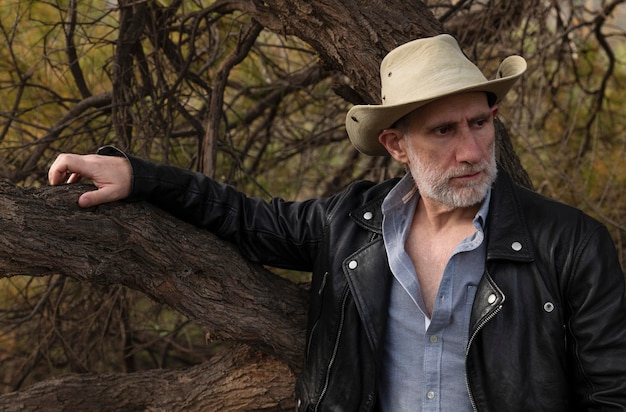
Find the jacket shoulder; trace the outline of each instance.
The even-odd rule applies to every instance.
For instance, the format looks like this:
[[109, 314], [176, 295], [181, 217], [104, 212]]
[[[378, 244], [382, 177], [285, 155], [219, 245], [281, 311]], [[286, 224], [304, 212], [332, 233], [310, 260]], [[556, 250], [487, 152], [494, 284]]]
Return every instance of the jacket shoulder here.
[[335, 217], [344, 218], [350, 216], [356, 219], [357, 223], [363, 219], [354, 216], [365, 215], [367, 212], [365, 222], [361, 222], [361, 226], [365, 226], [371, 230], [380, 231], [379, 227], [382, 220], [382, 215], [381, 206], [385, 198], [394, 186], [399, 182], [400, 178], [394, 178], [378, 183], [363, 180], [351, 183], [342, 193], [338, 195], [334, 206], [329, 213], [329, 220], [333, 220]]
[[[492, 198], [492, 204], [495, 212], [510, 211], [517, 209], [515, 218], [527, 225], [533, 225], [540, 224], [545, 222], [560, 225], [566, 223], [570, 224], [576, 222], [588, 224], [595, 226], [603, 226], [600, 222], [585, 213], [580, 209], [576, 207], [548, 197], [540, 193], [516, 184], [512, 180], [506, 172], [499, 171], [498, 178], [494, 190], [495, 198]], [[509, 220], [514, 216], [509, 216]]]
[[358, 202], [362, 204], [382, 198], [384, 198], [395, 185], [399, 182], [400, 178], [393, 178], [378, 183], [365, 180], [355, 181], [348, 186], [343, 193], [347, 197], [353, 198]]

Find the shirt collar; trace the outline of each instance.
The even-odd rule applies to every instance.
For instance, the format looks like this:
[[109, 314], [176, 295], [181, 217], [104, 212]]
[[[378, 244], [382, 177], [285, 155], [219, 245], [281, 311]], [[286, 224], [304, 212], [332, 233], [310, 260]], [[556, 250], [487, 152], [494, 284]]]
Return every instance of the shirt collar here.
[[[385, 217], [396, 213], [403, 213], [408, 205], [414, 205], [420, 197], [419, 192], [411, 173], [407, 173], [387, 195], [382, 204], [382, 212]], [[485, 223], [487, 219], [492, 190], [490, 187], [473, 221], [474, 225], [477, 229], [484, 230]]]

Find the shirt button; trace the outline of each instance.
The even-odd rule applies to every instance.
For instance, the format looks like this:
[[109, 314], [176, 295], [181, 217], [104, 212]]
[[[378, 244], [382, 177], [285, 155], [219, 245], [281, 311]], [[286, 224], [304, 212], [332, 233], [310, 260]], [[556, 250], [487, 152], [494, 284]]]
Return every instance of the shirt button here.
[[350, 269], [356, 269], [358, 265], [357, 261], [355, 260], [353, 260], [348, 263], [349, 270]]
[[437, 343], [438, 339], [439, 338], [435, 335], [431, 335], [429, 339], [431, 343]]
[[435, 398], [435, 392], [433, 391], [428, 391], [426, 395], [427, 395], [427, 398], [431, 400]]
[[371, 220], [373, 217], [373, 213], [368, 211], [364, 213], [363, 218], [366, 220]]

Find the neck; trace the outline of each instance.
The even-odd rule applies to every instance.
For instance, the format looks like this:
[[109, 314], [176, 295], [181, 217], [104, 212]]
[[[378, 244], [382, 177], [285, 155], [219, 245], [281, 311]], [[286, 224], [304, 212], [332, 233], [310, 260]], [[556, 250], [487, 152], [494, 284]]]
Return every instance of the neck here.
[[430, 199], [422, 197], [418, 204], [416, 212], [416, 218], [422, 228], [427, 229], [431, 232], [435, 233], [448, 230], [452, 228], [469, 224], [471, 225], [476, 214], [481, 207], [481, 203], [466, 207], [458, 208], [453, 208]]

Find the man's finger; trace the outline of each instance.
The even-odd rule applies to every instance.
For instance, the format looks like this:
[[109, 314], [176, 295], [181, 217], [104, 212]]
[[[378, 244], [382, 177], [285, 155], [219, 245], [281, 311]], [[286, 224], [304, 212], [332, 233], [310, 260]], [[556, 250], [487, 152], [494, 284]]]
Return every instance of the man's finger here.
[[69, 177], [73, 182], [77, 180], [78, 176], [72, 178], [72, 175], [80, 172], [79, 169], [81, 161], [79, 156], [68, 154], [61, 154], [55, 160], [49, 170], [48, 177], [49, 183], [52, 185], [58, 185], [66, 182]]
[[81, 177], [82, 176], [78, 173], [71, 173], [69, 177], [66, 182], [67, 183], [75, 183], [79, 181]]

